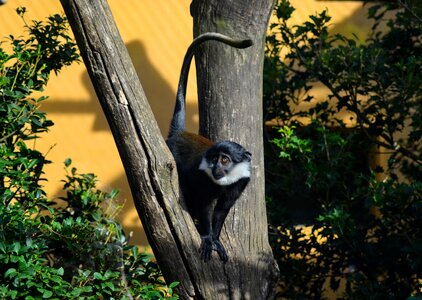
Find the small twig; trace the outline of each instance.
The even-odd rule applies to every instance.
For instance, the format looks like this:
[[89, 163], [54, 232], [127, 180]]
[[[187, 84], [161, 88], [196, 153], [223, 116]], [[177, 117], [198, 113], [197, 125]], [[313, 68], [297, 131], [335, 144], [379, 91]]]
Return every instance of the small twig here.
[[419, 17], [409, 6], [406, 1], [398, 0], [398, 3], [401, 4], [402, 7], [406, 10], [417, 20], [421, 23], [422, 23], [422, 18]]

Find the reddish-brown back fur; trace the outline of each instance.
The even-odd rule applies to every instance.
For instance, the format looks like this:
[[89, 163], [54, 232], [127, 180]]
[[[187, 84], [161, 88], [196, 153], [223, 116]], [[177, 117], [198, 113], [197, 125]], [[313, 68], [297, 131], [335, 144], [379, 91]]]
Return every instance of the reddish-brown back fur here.
[[187, 132], [180, 132], [169, 138], [167, 142], [169, 146], [172, 151], [174, 156], [178, 157], [178, 160], [187, 164], [193, 163], [197, 163], [198, 161], [203, 155], [214, 143], [208, 139], [196, 134], [191, 133]]
[[184, 132], [179, 135], [179, 136], [183, 138], [184, 141], [194, 147], [199, 151], [196, 152], [204, 152], [214, 144], [213, 142], [206, 138], [197, 134], [192, 133], [188, 132]]

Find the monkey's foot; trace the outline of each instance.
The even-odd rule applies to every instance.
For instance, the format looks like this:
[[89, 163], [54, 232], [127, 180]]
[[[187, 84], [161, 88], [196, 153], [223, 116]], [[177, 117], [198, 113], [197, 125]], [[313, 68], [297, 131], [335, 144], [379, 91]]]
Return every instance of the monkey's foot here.
[[228, 260], [228, 256], [226, 251], [224, 247], [221, 242], [217, 239], [213, 242], [214, 250], [216, 250], [220, 258], [223, 262], [227, 262]]
[[211, 258], [212, 251], [213, 249], [213, 242], [212, 237], [208, 235], [209, 236], [201, 236], [201, 243], [200, 250], [201, 260], [203, 260], [205, 262], [209, 261]]

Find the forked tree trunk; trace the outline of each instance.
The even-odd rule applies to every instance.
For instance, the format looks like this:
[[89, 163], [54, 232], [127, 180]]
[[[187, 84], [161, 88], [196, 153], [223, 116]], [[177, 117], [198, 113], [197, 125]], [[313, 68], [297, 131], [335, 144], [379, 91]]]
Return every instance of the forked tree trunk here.
[[[106, 0], [61, 0], [92, 82], [112, 132], [124, 166], [136, 207], [151, 246], [167, 282], [180, 281], [178, 292], [182, 299], [263, 299], [271, 297], [275, 284], [276, 267], [267, 241], [262, 187], [263, 173], [261, 141], [256, 140], [256, 145], [246, 136], [250, 131], [259, 132], [261, 125], [260, 116], [252, 122], [249, 118], [253, 115], [261, 116], [261, 108], [254, 101], [260, 102], [260, 83], [251, 81], [247, 74], [254, 72], [262, 73], [262, 52], [263, 30], [258, 37], [255, 31], [248, 32], [248, 26], [235, 36], [242, 37], [247, 35], [254, 39], [256, 44], [252, 50], [241, 53], [224, 52], [225, 61], [235, 60], [240, 69], [234, 68], [230, 64], [220, 65], [220, 69], [226, 69], [230, 80], [219, 82], [227, 89], [239, 89], [244, 84], [252, 84], [241, 94], [249, 96], [244, 106], [252, 105], [246, 115], [244, 109], [233, 110], [236, 120], [247, 119], [248, 125], [243, 132], [239, 130], [231, 137], [250, 147], [254, 156], [254, 179], [245, 197], [238, 201], [223, 233], [230, 257], [230, 261], [224, 264], [215, 258], [209, 263], [202, 263], [198, 254], [200, 240], [189, 214], [182, 208], [179, 192], [177, 174], [174, 161], [161, 135], [126, 49], [117, 29]], [[265, 11], [259, 24], [266, 22], [270, 7], [266, 0]], [[212, 16], [212, 10], [204, 13], [203, 17]], [[211, 60], [209, 64], [220, 64], [219, 60]], [[243, 1], [237, 0], [239, 8], [243, 6]], [[252, 77], [259, 80], [260, 74]]]

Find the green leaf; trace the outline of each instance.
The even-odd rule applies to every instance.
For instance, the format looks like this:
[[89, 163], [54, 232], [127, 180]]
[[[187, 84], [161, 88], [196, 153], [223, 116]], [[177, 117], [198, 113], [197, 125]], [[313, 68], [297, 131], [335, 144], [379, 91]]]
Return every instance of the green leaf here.
[[97, 272], [96, 271], [93, 275], [95, 279], [100, 280], [104, 280], [104, 278], [102, 274]]
[[101, 284], [102, 288], [102, 289], [107, 288], [111, 291], [114, 291], [115, 289], [114, 284], [112, 282], [108, 281], [106, 282], [105, 282]]
[[117, 189], [112, 189], [112, 190], [109, 195], [111, 197], [109, 198], [113, 198], [117, 197], [120, 191]]
[[18, 291], [14, 290], [13, 291], [9, 291], [8, 294], [11, 298], [12, 299], [16, 299], [18, 294]]
[[64, 163], [65, 165], [65, 167], [69, 167], [71, 165], [72, 161], [70, 158], [67, 158]]
[[44, 290], [42, 297], [45, 298], [51, 298], [53, 296], [53, 292], [48, 290]]
[[0, 242], [0, 251], [4, 253], [6, 253], [6, 245], [2, 242]]
[[11, 277], [11, 278], [16, 276], [18, 273], [16, 269], [14, 268], [9, 268], [4, 274], [4, 276], [5, 278], [10, 277]]
[[12, 251], [17, 254], [19, 254], [20, 250], [21, 250], [21, 246], [19, 242], [14, 242], [12, 247]]
[[172, 282], [169, 286], [169, 288], [173, 288], [177, 287], [180, 283], [181, 282]]

